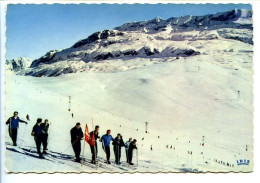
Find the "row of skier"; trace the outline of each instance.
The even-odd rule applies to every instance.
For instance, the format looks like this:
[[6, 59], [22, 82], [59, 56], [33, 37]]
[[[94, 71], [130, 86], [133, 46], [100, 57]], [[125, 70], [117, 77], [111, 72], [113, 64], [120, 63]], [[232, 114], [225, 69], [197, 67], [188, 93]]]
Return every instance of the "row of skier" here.
[[[133, 153], [133, 149], [137, 149], [136, 144], [137, 140], [131, 138], [126, 142], [124, 143], [123, 139], [121, 134], [117, 134], [116, 138], [113, 138], [111, 134], [111, 130], [107, 130], [107, 133], [100, 138], [99, 133], [99, 126], [97, 125], [94, 131], [90, 132], [89, 141], [95, 143], [89, 143], [92, 155], [92, 159], [91, 163], [96, 164], [97, 162], [98, 149], [97, 146], [98, 139], [102, 143], [102, 147], [106, 155], [106, 162], [111, 165], [110, 158], [110, 145], [112, 141], [115, 158], [115, 163], [120, 165], [121, 153], [121, 147], [125, 147], [126, 156], [127, 162], [131, 165], [133, 165], [132, 161]], [[36, 148], [40, 158], [44, 158], [43, 154], [47, 154], [49, 122], [46, 118], [43, 123], [41, 118], [38, 118], [35, 125], [33, 127], [31, 135], [33, 136], [36, 144]], [[81, 139], [82, 141], [84, 136], [79, 122], [70, 130], [71, 140], [71, 144], [75, 154], [76, 162], [80, 162], [81, 160], [80, 156], [81, 152]], [[21, 120], [18, 116], [18, 112], [16, 110], [12, 116], [6, 122], [7, 125], [9, 125], [9, 134], [13, 142], [13, 146], [17, 146], [17, 138], [19, 123], [29, 124], [25, 121]], [[43, 151], [41, 151], [41, 145], [43, 145]]]
[[[90, 132], [90, 137], [89, 142], [95, 142], [93, 143], [89, 143], [92, 155], [92, 159], [91, 164], [96, 164], [97, 162], [98, 148], [97, 144], [98, 140], [102, 143], [102, 147], [106, 155], [106, 163], [111, 164], [110, 159], [110, 145], [112, 141], [112, 143], [115, 157], [115, 163], [118, 164], [122, 164], [120, 163], [121, 155], [121, 147], [125, 147], [126, 156], [127, 162], [131, 165], [133, 165], [132, 160], [133, 154], [133, 150], [137, 148], [136, 144], [137, 140], [136, 139], [132, 140], [130, 137], [128, 141], [124, 143], [123, 139], [121, 134], [117, 134], [117, 135], [114, 139], [111, 134], [111, 130], [108, 129], [104, 135], [100, 138], [99, 133], [99, 128], [100, 128], [97, 124], [94, 131]], [[77, 163], [78, 162], [80, 162], [81, 158], [80, 159], [81, 147], [81, 140], [83, 140], [83, 132], [81, 128], [81, 124], [78, 122], [75, 127], [72, 128], [70, 132], [71, 136], [71, 142], [73, 149], [75, 153]]]

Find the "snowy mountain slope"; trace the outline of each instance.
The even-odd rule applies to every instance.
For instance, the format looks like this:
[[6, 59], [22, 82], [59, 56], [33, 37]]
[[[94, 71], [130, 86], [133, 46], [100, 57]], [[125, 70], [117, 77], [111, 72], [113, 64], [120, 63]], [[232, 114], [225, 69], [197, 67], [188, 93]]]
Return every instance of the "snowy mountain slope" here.
[[[253, 38], [252, 27], [252, 12], [244, 10], [233, 10], [228, 12], [220, 13], [214, 15], [196, 16], [188, 16], [177, 18], [171, 18], [167, 20], [163, 20], [159, 17], [151, 20], [140, 22], [136, 22], [125, 24], [112, 30], [105, 30], [94, 33], [87, 38], [79, 41], [69, 48], [61, 50], [53, 50], [49, 52], [44, 56], [32, 62], [30, 68], [26, 70], [25, 75], [30, 75], [39, 77], [44, 76], [58, 76], [63, 74], [88, 71], [92, 72], [95, 71], [108, 72], [123, 71], [143, 66], [148, 64], [162, 62], [165, 60], [174, 60], [180, 57], [193, 57], [199, 55], [208, 55], [201, 47], [195, 47], [190, 45], [205, 43], [214, 44], [215, 48], [210, 51], [218, 53], [223, 51], [222, 47], [215, 43], [220, 42], [231, 47], [251, 47], [243, 43], [253, 45], [252, 36]], [[112, 68], [106, 64], [111, 61], [115, 62], [119, 61], [119, 64], [115, 64]], [[136, 57], [143, 61], [139, 63], [132, 62]], [[236, 23], [243, 21], [248, 20], [247, 24]], [[228, 48], [227, 52], [232, 48]], [[231, 41], [236, 40], [236, 42]]]
[[[105, 72], [67, 74], [59, 77], [44, 77], [40, 78], [24, 76], [8, 75], [7, 82], [6, 117], [10, 116], [14, 110], [18, 110], [22, 119], [29, 113], [31, 120], [27, 127], [21, 123], [19, 131], [17, 152], [26, 146], [35, 147], [34, 142], [30, 133], [37, 117], [48, 118], [51, 122], [49, 150], [61, 153], [72, 158], [73, 152], [70, 146], [70, 138], [69, 131], [78, 121], [84, 126], [86, 122], [91, 130], [92, 127], [91, 120], [94, 119], [94, 125], [100, 125], [100, 135], [104, 134], [107, 129], [111, 129], [114, 137], [118, 132], [122, 134], [125, 141], [130, 137], [138, 139], [139, 155], [139, 165], [134, 170], [124, 167], [125, 158], [123, 148], [122, 153], [123, 168], [118, 166], [109, 166], [105, 168], [98, 168], [98, 172], [107, 171], [126, 172], [133, 171], [156, 172], [161, 171], [165, 172], [202, 171], [225, 172], [252, 171], [253, 165], [252, 155], [253, 151], [252, 126], [252, 85], [251, 69], [247, 68], [253, 64], [244, 62], [246, 59], [250, 63], [250, 58], [244, 56], [234, 59], [232, 55], [223, 60], [219, 59], [219, 63], [210, 61], [213, 57], [197, 56], [201, 58], [180, 58], [174, 62], [155, 64], [123, 72], [103, 73]], [[96, 171], [88, 165], [82, 167], [73, 161], [61, 160], [64, 164], [52, 162], [45, 160], [39, 160], [23, 154], [12, 151], [9, 145], [6, 154], [8, 171], [45, 171], [49, 172], [56, 171]], [[249, 166], [237, 165], [237, 160], [242, 159], [250, 160]], [[98, 157], [101, 161], [101, 167], [105, 156], [98, 142], [99, 153]], [[90, 151], [87, 144], [85, 151], [87, 161], [90, 161]], [[67, 99], [72, 96], [71, 112], [68, 112], [69, 103]], [[147, 135], [145, 132], [145, 121], [149, 122]], [[202, 146], [202, 136], [205, 136], [205, 145]], [[113, 163], [114, 157], [111, 146], [111, 157]], [[5, 141], [10, 142], [7, 132]], [[70, 115], [72, 111], [74, 118]], [[25, 96], [24, 93], [31, 93]], [[26, 101], [31, 101], [28, 105]], [[192, 155], [188, 153], [192, 151]]]
[[247, 29], [240, 30], [234, 29], [230, 29], [230, 28], [228, 29], [220, 29], [217, 31], [220, 37], [227, 39], [231, 39], [236, 40], [253, 45], [253, 32]]
[[31, 65], [32, 61], [30, 58], [24, 57], [20, 57], [15, 59], [10, 60], [6, 60], [6, 70], [9, 71], [15, 71], [13, 72], [23, 71]]
[[[149, 36], [144, 36], [140, 33], [131, 33], [132, 35], [127, 44], [114, 44], [107, 47], [101, 47], [95, 51], [87, 55], [100, 59], [97, 61], [89, 59], [88, 61], [85, 61], [79, 56], [90, 50], [86, 49], [78, 51], [70, 52], [70, 55], [76, 56], [68, 60], [63, 60], [48, 64], [39, 64], [38, 66], [27, 69], [26, 75], [39, 76], [57, 76], [61, 74], [89, 71], [92, 72], [110, 72], [123, 71], [140, 67], [152, 64], [156, 64], [166, 62], [172, 62], [181, 57], [207, 57], [215, 55], [216, 59], [212, 58], [218, 63], [219, 58], [223, 59], [227, 55], [231, 55], [239, 59], [240, 55], [246, 55], [252, 52], [252, 45], [235, 40], [234, 42], [231, 36], [247, 41], [251, 39], [241, 32], [241, 39], [237, 35], [238, 33], [233, 30], [223, 29], [216, 31], [207, 31], [199, 32], [197, 31], [181, 33], [177, 33], [173, 35], [164, 34], [162, 33], [154, 34], [153, 37]], [[66, 57], [66, 54], [61, 53], [57, 53], [56, 57]], [[226, 36], [227, 39], [220, 38]], [[150, 42], [149, 39], [153, 39]]]
[[252, 11], [235, 9], [230, 11], [220, 13], [201, 16], [195, 16], [189, 15], [176, 18], [174, 17], [165, 20], [159, 17], [147, 21], [135, 22], [127, 23], [121, 26], [115, 28], [116, 30], [125, 31], [133, 31], [140, 30], [138, 31], [144, 30], [151, 33], [159, 31], [164, 31], [167, 26], [171, 26], [173, 30], [178, 32], [181, 31], [191, 31], [195, 29], [198, 30], [214, 30], [220, 28], [247, 28], [252, 29]]

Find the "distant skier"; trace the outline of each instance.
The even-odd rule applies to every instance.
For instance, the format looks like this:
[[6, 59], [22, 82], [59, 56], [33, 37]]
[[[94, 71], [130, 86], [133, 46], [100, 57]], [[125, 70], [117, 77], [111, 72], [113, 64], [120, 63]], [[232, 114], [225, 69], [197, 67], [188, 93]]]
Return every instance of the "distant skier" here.
[[150, 147], [151, 152], [153, 149], [152, 144]]
[[135, 149], [137, 149], [136, 144], [137, 140], [135, 139], [130, 143], [128, 151], [128, 163], [131, 165], [135, 165], [132, 163], [133, 151]]
[[114, 139], [112, 144], [114, 145], [113, 150], [114, 150], [115, 158], [115, 163], [118, 164], [122, 164], [120, 163], [121, 153], [121, 147], [124, 147], [125, 145], [123, 140], [121, 134], [117, 134], [117, 137]]
[[92, 146], [90, 143], [90, 147], [92, 155], [92, 159], [91, 163], [94, 164], [96, 164], [96, 160], [98, 152], [97, 143], [97, 139], [99, 138], [100, 140], [99, 133], [99, 126], [97, 126], [99, 125], [95, 126], [95, 130], [91, 132], [90, 131], [90, 136], [92, 140], [94, 136], [95, 143], [96, 144]]
[[72, 117], [73, 119], [74, 115], [72, 112]]
[[42, 136], [43, 150], [43, 154], [47, 154], [48, 137], [48, 132], [49, 126], [48, 119], [45, 119], [44, 123], [43, 123], [40, 125], [42, 129]]
[[111, 164], [110, 159], [110, 144], [113, 139], [114, 141], [114, 138], [109, 134], [111, 134], [111, 130], [107, 130], [107, 133], [106, 134], [102, 136], [100, 141], [102, 142], [102, 146], [106, 154], [107, 162], [109, 164]]
[[81, 158], [80, 160], [81, 145], [81, 141], [79, 140], [82, 140], [83, 136], [83, 131], [82, 131], [80, 123], [78, 122], [75, 127], [74, 127], [70, 130], [71, 138], [71, 143], [75, 154], [76, 160], [74, 161], [79, 162], [80, 162]]
[[27, 124], [29, 124], [25, 121], [21, 120], [18, 116], [18, 112], [16, 110], [13, 115], [13, 117], [10, 117], [6, 122], [7, 126], [9, 123], [9, 136], [11, 137], [13, 144], [13, 146], [17, 146], [17, 142], [16, 144], [17, 139], [17, 135], [19, 126], [19, 122]]
[[128, 152], [130, 144], [132, 140], [131, 136], [128, 141], [125, 142], [125, 146], [126, 156], [127, 163], [128, 161]]
[[40, 158], [44, 158], [42, 152], [41, 152], [42, 136], [42, 130], [41, 126], [42, 120], [41, 118], [38, 118], [36, 123], [33, 128], [32, 131], [31, 135], [35, 137], [34, 138], [36, 145], [37, 151], [39, 155]]
[[29, 122], [30, 120], [30, 118], [28, 114], [27, 113], [26, 118]]

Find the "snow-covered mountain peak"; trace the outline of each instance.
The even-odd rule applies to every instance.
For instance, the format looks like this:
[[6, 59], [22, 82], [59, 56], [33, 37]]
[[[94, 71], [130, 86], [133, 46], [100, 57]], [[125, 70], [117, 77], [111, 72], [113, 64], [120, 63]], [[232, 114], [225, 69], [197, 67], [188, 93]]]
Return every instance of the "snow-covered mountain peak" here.
[[164, 28], [169, 24], [174, 28], [179, 31], [183, 31], [195, 29], [198, 30], [211, 29], [217, 29], [221, 27], [224, 28], [238, 28], [242, 26], [239, 24], [246, 24], [236, 20], [242, 19], [246, 19], [247, 24], [252, 24], [252, 11], [248, 10], [240, 9], [235, 9], [225, 12], [218, 13], [216, 14], [212, 14], [200, 16], [195, 16], [189, 15], [178, 17], [172, 17], [165, 20], [159, 17], [157, 17], [153, 19], [148, 21], [144, 21], [128, 23], [124, 24], [121, 26], [114, 28], [121, 31], [137, 31], [145, 28], [145, 29], [151, 31], [149, 32], [159, 31]]
[[[247, 44], [253, 45], [252, 36], [252, 11], [235, 9], [227, 12], [201, 16], [195, 16], [189, 15], [176, 18], [174, 17], [165, 20], [160, 17], [156, 17], [153, 19], [137, 22], [130, 22], [111, 30], [104, 30], [93, 33], [88, 37], [77, 42], [70, 47], [62, 50], [52, 50], [48, 52], [43, 56], [33, 61], [29, 69], [26, 70], [26, 75], [39, 76], [58, 76], [62, 74], [87, 71], [93, 71], [110, 72], [123, 71], [155, 63], [156, 61], [164, 62], [164, 60], [174, 60], [180, 57], [192, 57], [200, 55], [208, 55], [214, 52], [217, 54], [228, 50], [221, 50], [223, 49], [218, 43], [229, 45], [236, 41], [238, 45]], [[213, 47], [206, 48], [199, 44], [214, 44], [214, 50], [207, 50]], [[138, 64], [135, 60], [139, 60]]]
[[245, 24], [252, 24], [252, 11], [247, 10], [243, 9], [239, 9], [241, 10], [237, 10], [237, 16], [235, 21], [234, 22], [234, 23]]
[[159, 16], [158, 16], [154, 18], [149, 20], [148, 22], [151, 23], [158, 23], [162, 21], [164, 21], [164, 19]]
[[14, 59], [8, 60], [6, 60], [6, 70], [12, 71], [16, 72], [24, 70], [29, 67], [32, 62], [32, 60], [30, 58], [26, 57], [19, 57]]
[[251, 19], [252, 17], [252, 11], [243, 9], [235, 9], [227, 12], [221, 13], [219, 13], [215, 14], [212, 18], [212, 20], [225, 21], [235, 21], [239, 19], [240, 18], [246, 18]]

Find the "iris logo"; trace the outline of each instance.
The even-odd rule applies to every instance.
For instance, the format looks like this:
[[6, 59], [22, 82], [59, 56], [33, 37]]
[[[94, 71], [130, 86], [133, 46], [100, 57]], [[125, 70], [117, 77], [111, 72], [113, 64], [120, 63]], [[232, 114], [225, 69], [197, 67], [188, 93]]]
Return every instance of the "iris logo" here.
[[245, 160], [241, 159], [239, 160], [237, 160], [237, 164], [238, 166], [243, 165], [249, 165], [250, 161], [250, 160], [243, 159]]

